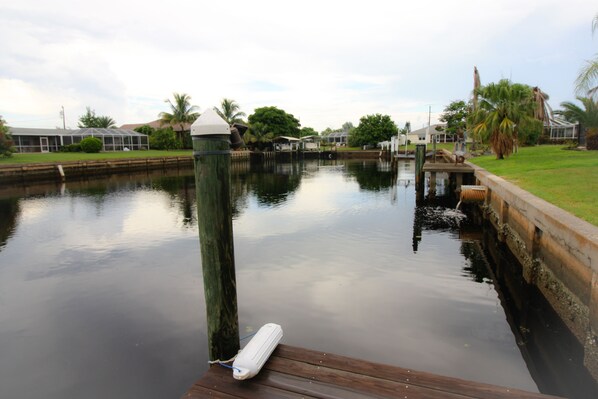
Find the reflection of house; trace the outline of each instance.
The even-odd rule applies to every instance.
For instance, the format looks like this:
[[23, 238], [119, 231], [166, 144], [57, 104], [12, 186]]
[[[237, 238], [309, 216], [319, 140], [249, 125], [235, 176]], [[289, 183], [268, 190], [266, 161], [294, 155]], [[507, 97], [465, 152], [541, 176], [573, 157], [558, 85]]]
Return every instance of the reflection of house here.
[[301, 147], [303, 151], [318, 151], [320, 147], [320, 136], [310, 135], [312, 136], [305, 136], [300, 138], [301, 143]]
[[549, 122], [544, 124], [544, 131], [546, 136], [553, 140], [576, 140], [578, 136], [578, 125], [574, 123], [569, 122], [561, 118], [557, 117], [552, 117]]
[[338, 146], [347, 146], [348, 144], [348, 136], [349, 136], [348, 132], [344, 131], [336, 131], [338, 132], [333, 132], [329, 134], [322, 139], [326, 140], [329, 144], [332, 144]]
[[278, 136], [271, 141], [274, 143], [274, 150], [277, 152], [285, 152], [296, 151], [299, 149], [300, 139], [295, 137], [283, 136]]
[[148, 136], [131, 130], [123, 129], [112, 129], [86, 128], [74, 130], [62, 129], [15, 128], [10, 127], [10, 132], [13, 138], [15, 148], [17, 152], [52, 152], [59, 151], [62, 146], [78, 143], [83, 139], [87, 137], [96, 137], [103, 141], [103, 151], [121, 151], [126, 148], [130, 150], [149, 149]]
[[435, 136], [437, 142], [442, 142], [453, 141], [451, 136], [447, 135], [444, 129], [447, 126], [444, 124], [435, 124], [413, 131], [408, 134], [408, 140], [413, 144], [427, 144], [432, 142], [432, 137]]

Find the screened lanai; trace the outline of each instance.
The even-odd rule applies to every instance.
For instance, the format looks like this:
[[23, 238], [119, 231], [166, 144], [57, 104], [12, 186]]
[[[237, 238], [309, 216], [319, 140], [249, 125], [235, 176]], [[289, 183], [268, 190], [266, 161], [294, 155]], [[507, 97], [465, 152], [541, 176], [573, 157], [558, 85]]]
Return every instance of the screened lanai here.
[[103, 144], [102, 151], [117, 151], [149, 149], [149, 141], [147, 135], [132, 130], [126, 129], [84, 128], [75, 130], [63, 129], [19, 128], [10, 127], [9, 130], [13, 138], [15, 148], [17, 152], [53, 152], [58, 151], [64, 146], [71, 144], [78, 143], [84, 138], [92, 136], [101, 139]]
[[103, 151], [115, 151], [148, 149], [149, 145], [148, 136], [129, 129], [86, 128], [74, 130], [62, 135], [63, 145], [67, 145], [77, 143], [83, 139], [91, 136], [101, 139], [103, 144]]
[[339, 146], [346, 146], [348, 142], [348, 132], [344, 131], [340, 131], [336, 132], [333, 132], [326, 136], [325, 135], [325, 139], [328, 143], [333, 144]]
[[545, 123], [544, 128], [547, 136], [552, 140], [576, 140], [578, 137], [578, 124], [569, 122], [561, 118], [555, 116], [555, 117], [550, 118], [549, 124]]

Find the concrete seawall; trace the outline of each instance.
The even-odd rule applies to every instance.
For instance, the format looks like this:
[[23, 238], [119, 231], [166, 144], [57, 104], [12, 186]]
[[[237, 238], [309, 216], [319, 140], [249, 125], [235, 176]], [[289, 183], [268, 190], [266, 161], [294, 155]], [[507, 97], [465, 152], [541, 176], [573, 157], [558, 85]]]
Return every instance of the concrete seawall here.
[[538, 287], [541, 292], [575, 336], [584, 347], [584, 363], [590, 373], [598, 381], [598, 228], [506, 181], [477, 166], [470, 164], [475, 170], [476, 184], [485, 185], [488, 189], [483, 209], [486, 218], [491, 222], [498, 232], [499, 240], [503, 241], [523, 266], [523, 276], [527, 282]]

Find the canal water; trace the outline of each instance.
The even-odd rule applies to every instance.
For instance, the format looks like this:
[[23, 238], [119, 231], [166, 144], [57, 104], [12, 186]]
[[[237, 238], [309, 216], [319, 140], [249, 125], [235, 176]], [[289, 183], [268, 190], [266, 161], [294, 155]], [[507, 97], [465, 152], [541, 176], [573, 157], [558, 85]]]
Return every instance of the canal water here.
[[[303, 163], [255, 165], [234, 162], [232, 182], [240, 333], [248, 336], [268, 321], [280, 324], [285, 332], [282, 343], [466, 379], [575, 397], [590, 397], [595, 387], [585, 376], [579, 349], [535, 292], [519, 279], [515, 291], [494, 274], [496, 263], [511, 265], [512, 261], [498, 248], [491, 232], [483, 231], [474, 217], [455, 211], [448, 180], [439, 177], [436, 194], [416, 199], [413, 162], [400, 162], [397, 174], [385, 163], [374, 161], [307, 161]], [[189, 169], [121, 176], [86, 181], [0, 187], [0, 398], [155, 398], [178, 397], [208, 368], [206, 319], [197, 223], [193, 170]]]

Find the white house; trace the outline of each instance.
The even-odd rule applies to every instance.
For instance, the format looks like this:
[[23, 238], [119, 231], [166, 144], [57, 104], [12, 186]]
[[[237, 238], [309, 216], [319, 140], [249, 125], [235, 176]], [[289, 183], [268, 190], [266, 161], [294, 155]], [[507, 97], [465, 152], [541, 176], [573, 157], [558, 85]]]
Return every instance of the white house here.
[[428, 144], [432, 142], [432, 137], [436, 137], [436, 142], [453, 142], [452, 137], [447, 135], [444, 130], [447, 124], [432, 124], [432, 125], [413, 131], [408, 134], [408, 139], [411, 144]]

